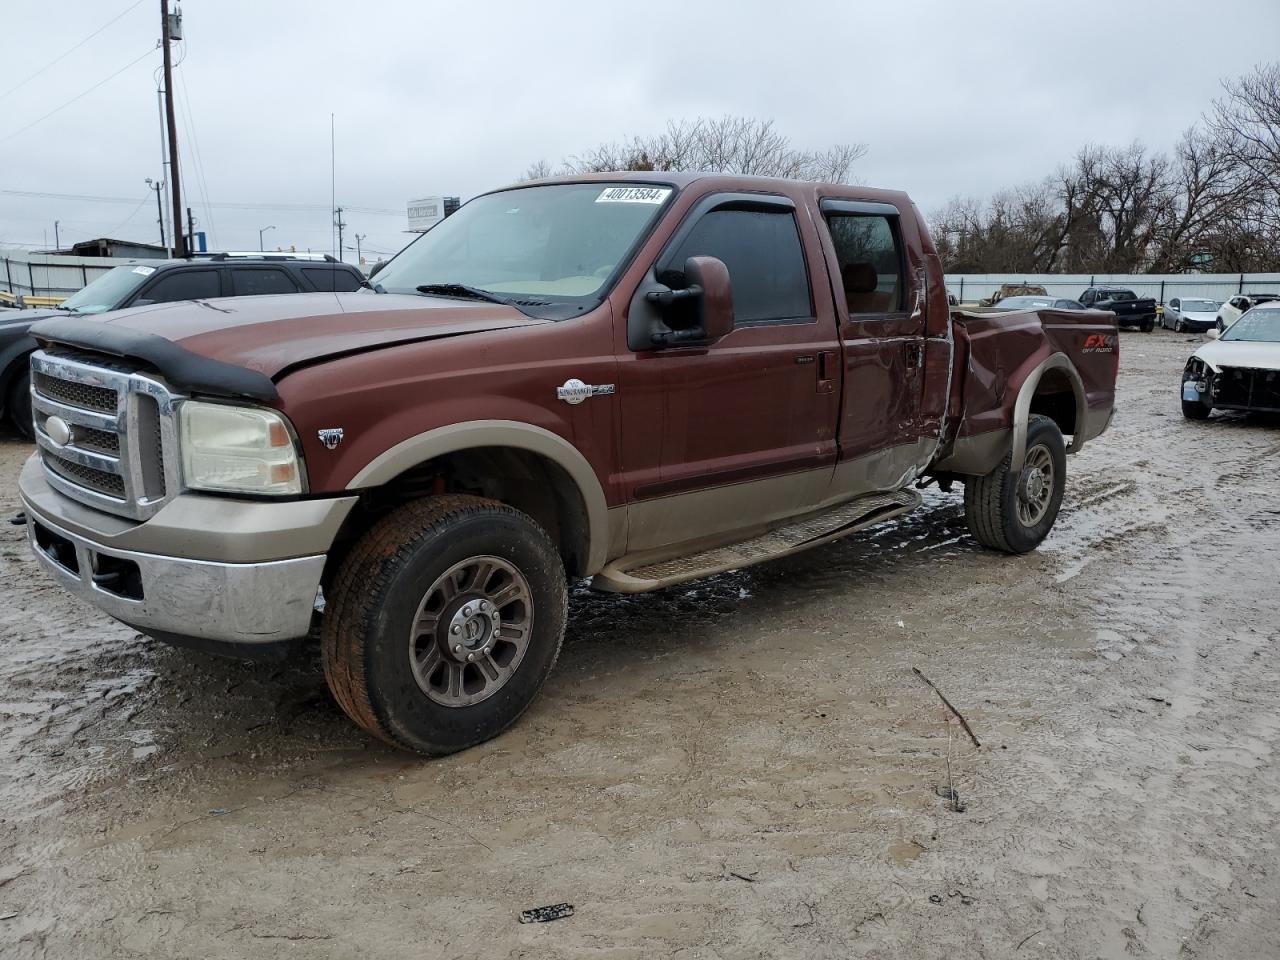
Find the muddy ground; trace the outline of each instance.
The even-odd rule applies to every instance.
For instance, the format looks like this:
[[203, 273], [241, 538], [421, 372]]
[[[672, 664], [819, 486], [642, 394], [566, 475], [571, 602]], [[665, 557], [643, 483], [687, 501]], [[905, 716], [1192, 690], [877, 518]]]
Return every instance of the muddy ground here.
[[[332, 704], [315, 659], [284, 667], [220, 660], [151, 643], [54, 589], [29, 558], [21, 527], [0, 526], [0, 955], [7, 957], [623, 958], [866, 957], [1215, 957], [1234, 960], [1280, 956], [1280, 709], [1280, 423], [1222, 414], [1203, 424], [1183, 421], [1175, 392], [1188, 336], [1124, 333], [1119, 415], [1111, 432], [1071, 460], [1068, 494], [1057, 527], [1038, 553], [1013, 559], [980, 550], [966, 534], [957, 497], [933, 493], [922, 512], [811, 553], [652, 596], [575, 596], [571, 634], [543, 696], [511, 732], [465, 754], [429, 763], [369, 741]], [[930, 676], [968, 719], [983, 746], [975, 748], [911, 668]], [[577, 906], [572, 919], [521, 926], [519, 910], [566, 901]], [[13, 477], [30, 448], [12, 439], [0, 443], [0, 472]], [[950, 777], [965, 811], [938, 796]], [[10, 487], [0, 498], [4, 517], [17, 509]]]

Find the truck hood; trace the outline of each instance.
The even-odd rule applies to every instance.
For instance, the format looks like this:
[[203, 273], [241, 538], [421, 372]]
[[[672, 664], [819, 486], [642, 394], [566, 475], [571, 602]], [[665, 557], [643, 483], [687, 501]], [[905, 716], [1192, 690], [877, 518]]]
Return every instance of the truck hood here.
[[1280, 370], [1280, 343], [1255, 341], [1226, 341], [1218, 340], [1205, 344], [1193, 354], [1215, 370], [1225, 367], [1242, 367], [1246, 368]]
[[[255, 371], [273, 380], [288, 368], [319, 361], [327, 357], [351, 354], [405, 343], [550, 322], [527, 316], [511, 306], [438, 297], [364, 293], [297, 294], [215, 299], [152, 305], [102, 314], [82, 322], [101, 324], [119, 332], [159, 335], [191, 353], [212, 360]], [[57, 320], [42, 325], [40, 335], [60, 341]], [[70, 332], [64, 342], [77, 342], [77, 336]]]

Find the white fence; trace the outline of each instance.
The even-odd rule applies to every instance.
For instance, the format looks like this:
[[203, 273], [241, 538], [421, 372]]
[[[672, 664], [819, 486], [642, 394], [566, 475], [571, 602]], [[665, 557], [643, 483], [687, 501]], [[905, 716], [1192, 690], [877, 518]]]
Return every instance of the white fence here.
[[1160, 305], [1175, 297], [1196, 297], [1224, 301], [1240, 293], [1259, 292], [1280, 293], [1280, 273], [1257, 273], [1253, 274], [1149, 274], [1133, 275], [1099, 274], [959, 274], [946, 276], [946, 287], [961, 303], [971, 303], [990, 296], [1005, 283], [1040, 285], [1052, 296], [1077, 299], [1084, 290], [1092, 286], [1115, 286], [1133, 290], [1140, 297], [1153, 297]]
[[148, 261], [137, 259], [64, 256], [41, 254], [18, 248], [0, 248], [0, 287], [16, 296], [67, 297], [81, 289], [90, 281], [117, 266]]

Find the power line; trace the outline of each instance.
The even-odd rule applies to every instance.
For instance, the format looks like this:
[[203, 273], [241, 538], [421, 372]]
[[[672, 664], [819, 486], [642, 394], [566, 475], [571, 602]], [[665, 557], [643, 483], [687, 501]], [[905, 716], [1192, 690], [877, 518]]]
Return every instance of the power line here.
[[16, 137], [81, 99], [127, 70], [154, 52], [154, 48], [148, 50], [144, 53], [107, 77], [27, 125], [0, 138], [0, 143], [6, 142]]
[[[212, 247], [215, 234], [214, 219], [210, 207], [204, 166], [195, 131], [195, 121], [192, 112], [185, 77], [180, 74], [177, 79], [178, 87], [184, 105], [183, 118], [192, 147], [191, 154], [193, 158], [197, 182], [205, 210], [205, 214], [209, 221], [209, 240]], [[182, 59], [179, 63], [185, 62], [186, 50], [184, 42]]]
[[60, 62], [120, 19], [143, 2], [143, 0], [137, 0], [128, 7], [92, 33], [53, 60], [48, 62], [34, 73], [28, 76], [17, 84], [0, 94], [0, 100], [13, 93]]
[[[132, 204], [136, 202], [134, 198], [54, 193], [49, 192], [0, 189], [0, 195], [37, 199], [46, 199], [82, 202], [94, 202]], [[212, 202], [207, 205], [213, 208], [254, 210], [274, 212], [322, 212], [331, 210], [328, 205], [310, 203], [275, 204], [265, 203]], [[405, 210], [345, 205], [344, 211], [367, 215], [405, 217]]]

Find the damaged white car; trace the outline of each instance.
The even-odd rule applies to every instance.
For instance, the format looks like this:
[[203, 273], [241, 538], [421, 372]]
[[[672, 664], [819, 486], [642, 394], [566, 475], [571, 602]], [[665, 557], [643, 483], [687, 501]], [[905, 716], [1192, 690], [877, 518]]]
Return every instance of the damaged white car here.
[[1182, 375], [1181, 396], [1183, 415], [1189, 419], [1205, 420], [1214, 409], [1266, 412], [1280, 412], [1280, 302], [1270, 302], [1250, 309], [1220, 334], [1215, 329], [1208, 332], [1211, 341], [1196, 351], [1188, 361]]

